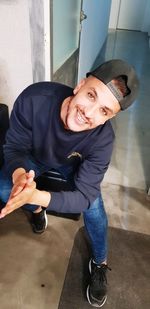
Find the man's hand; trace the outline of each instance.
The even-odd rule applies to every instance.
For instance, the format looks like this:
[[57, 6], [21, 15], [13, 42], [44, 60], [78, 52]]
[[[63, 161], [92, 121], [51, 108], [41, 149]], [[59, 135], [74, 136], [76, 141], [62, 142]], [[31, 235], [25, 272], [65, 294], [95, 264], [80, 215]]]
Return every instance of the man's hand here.
[[35, 174], [33, 170], [31, 170], [27, 173], [24, 168], [19, 168], [15, 170], [12, 176], [12, 180], [14, 185], [12, 189], [11, 194], [9, 198], [9, 199], [18, 194], [24, 189], [24, 187], [32, 182], [35, 176]]
[[36, 184], [33, 179], [34, 179], [35, 174], [33, 170], [30, 170], [27, 174], [24, 169], [20, 168], [15, 171], [12, 178], [14, 185], [11, 192], [9, 199], [5, 207], [1, 210], [0, 217], [1, 218], [2, 218], [16, 209], [22, 206], [27, 203], [32, 203], [32, 199], [31, 199], [35, 190], [36, 190]]
[[6, 205], [1, 211], [0, 215], [0, 219], [26, 204], [34, 204], [40, 206], [42, 206], [46, 208], [49, 204], [51, 199], [51, 195], [49, 192], [43, 191], [36, 189], [36, 184], [34, 180], [34, 178], [35, 174], [33, 170], [30, 170], [27, 174], [24, 169], [20, 168], [15, 171], [13, 175], [13, 181], [14, 185], [11, 192], [9, 199]]

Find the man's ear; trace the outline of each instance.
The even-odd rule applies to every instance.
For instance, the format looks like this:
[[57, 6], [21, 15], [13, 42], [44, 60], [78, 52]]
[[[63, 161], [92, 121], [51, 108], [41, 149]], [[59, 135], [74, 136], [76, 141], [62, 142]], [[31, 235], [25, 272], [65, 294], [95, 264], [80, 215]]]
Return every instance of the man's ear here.
[[75, 96], [81, 88], [85, 83], [86, 79], [85, 78], [81, 80], [74, 89], [73, 92]]

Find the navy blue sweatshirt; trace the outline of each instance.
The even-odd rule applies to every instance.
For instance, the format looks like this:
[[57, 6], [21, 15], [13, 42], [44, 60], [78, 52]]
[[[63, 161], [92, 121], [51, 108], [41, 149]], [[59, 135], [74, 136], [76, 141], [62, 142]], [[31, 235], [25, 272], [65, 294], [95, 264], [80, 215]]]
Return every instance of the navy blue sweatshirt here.
[[28, 169], [28, 164], [29, 156], [32, 155], [37, 161], [42, 163], [50, 169], [54, 168], [56, 169], [63, 165], [73, 152], [79, 153], [82, 157], [82, 161], [74, 176], [75, 187], [74, 191], [51, 192], [51, 200], [48, 209], [64, 213], [69, 212], [82, 212], [98, 197], [100, 189], [100, 184], [108, 167], [110, 161], [114, 136], [113, 130], [109, 121], [102, 125], [90, 130], [79, 132], [73, 132], [65, 129], [60, 116], [61, 105], [64, 99], [73, 95], [73, 89], [67, 86], [58, 83], [48, 82], [41, 82], [32, 85], [25, 89], [19, 96], [15, 102], [10, 119], [10, 127], [7, 133], [4, 149], [5, 165], [9, 174], [12, 174], [16, 168], [21, 167]]

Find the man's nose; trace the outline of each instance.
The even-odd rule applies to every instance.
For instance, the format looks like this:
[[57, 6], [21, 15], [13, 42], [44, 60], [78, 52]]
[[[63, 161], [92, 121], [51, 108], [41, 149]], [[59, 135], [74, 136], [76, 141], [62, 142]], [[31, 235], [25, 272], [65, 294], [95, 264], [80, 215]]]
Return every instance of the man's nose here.
[[95, 103], [91, 104], [85, 107], [84, 113], [85, 111], [85, 115], [87, 118], [91, 118], [98, 112], [99, 108], [99, 105]]

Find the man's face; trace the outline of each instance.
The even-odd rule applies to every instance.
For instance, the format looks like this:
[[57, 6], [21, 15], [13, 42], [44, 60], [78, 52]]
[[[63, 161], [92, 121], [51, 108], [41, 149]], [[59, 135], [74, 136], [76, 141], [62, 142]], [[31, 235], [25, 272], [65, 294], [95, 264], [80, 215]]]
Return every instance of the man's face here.
[[66, 129], [76, 132], [78, 132], [95, 128], [100, 125], [104, 124], [107, 120], [113, 117], [118, 113], [120, 109], [120, 105], [115, 97], [105, 84], [96, 78], [91, 76], [86, 79], [82, 80], [76, 87], [74, 90], [74, 96], [65, 99], [62, 105], [61, 110], [61, 118], [63, 122]]

